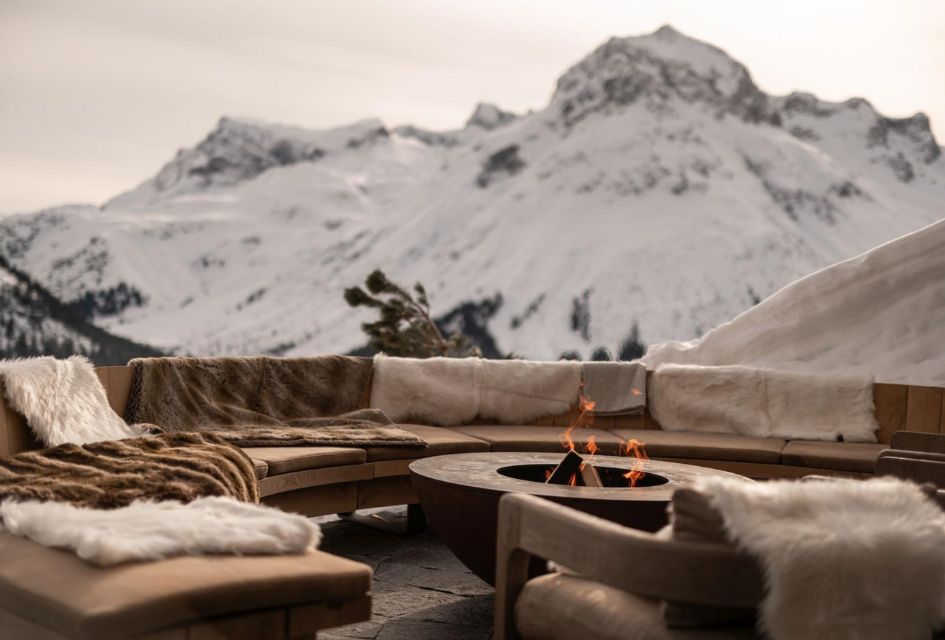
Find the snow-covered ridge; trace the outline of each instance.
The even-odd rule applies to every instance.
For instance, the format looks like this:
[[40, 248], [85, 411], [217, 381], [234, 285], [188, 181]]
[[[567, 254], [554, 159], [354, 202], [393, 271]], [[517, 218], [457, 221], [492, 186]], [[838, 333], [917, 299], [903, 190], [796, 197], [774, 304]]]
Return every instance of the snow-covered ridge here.
[[84, 300], [100, 323], [119, 334], [182, 353], [210, 354], [343, 352], [364, 344], [359, 324], [367, 317], [346, 307], [341, 293], [379, 266], [398, 282], [423, 281], [437, 313], [489, 300], [488, 328], [501, 351], [542, 359], [572, 351], [585, 358], [602, 346], [614, 351], [636, 328], [645, 343], [692, 338], [731, 318], [799, 277], [939, 220], [945, 200], [945, 161], [924, 117], [887, 119], [862, 98], [831, 104], [804, 93], [771, 97], [756, 88], [746, 68], [719, 49], [665, 28], [642, 37], [611, 39], [565, 73], [547, 107], [517, 117], [490, 105], [478, 105], [465, 128], [440, 132], [409, 125], [390, 128], [375, 119], [319, 131], [225, 117], [197, 146], [182, 151], [145, 184], [97, 207], [73, 207], [0, 219], [0, 252], [66, 302]]
[[800, 371], [821, 372], [860, 370], [883, 382], [945, 386], [945, 304], [945, 220], [880, 246], [855, 258], [824, 268], [781, 289], [760, 304], [708, 332], [702, 339], [685, 342], [673, 341], [652, 347], [643, 360], [652, 368], [664, 363], [711, 365], [745, 364]]

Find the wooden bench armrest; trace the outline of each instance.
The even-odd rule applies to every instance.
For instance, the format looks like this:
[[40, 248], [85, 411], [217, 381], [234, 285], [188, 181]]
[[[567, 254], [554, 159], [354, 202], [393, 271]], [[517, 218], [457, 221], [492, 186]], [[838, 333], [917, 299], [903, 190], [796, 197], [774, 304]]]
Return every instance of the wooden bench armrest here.
[[495, 640], [511, 640], [517, 637], [514, 627], [514, 605], [528, 578], [529, 561], [534, 556], [577, 570], [598, 582], [646, 597], [719, 606], [750, 607], [757, 605], [763, 592], [763, 580], [758, 564], [751, 558], [724, 544], [705, 544], [674, 541], [619, 525], [534, 496], [523, 494], [508, 494], [500, 501], [498, 521], [495, 617]]

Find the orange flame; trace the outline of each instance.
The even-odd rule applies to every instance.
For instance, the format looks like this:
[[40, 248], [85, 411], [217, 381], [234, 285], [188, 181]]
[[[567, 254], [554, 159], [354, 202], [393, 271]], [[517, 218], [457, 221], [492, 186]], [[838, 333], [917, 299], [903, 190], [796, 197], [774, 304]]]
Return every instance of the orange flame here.
[[[579, 400], [578, 404], [579, 414], [570, 424], [562, 434], [559, 439], [563, 448], [570, 450], [575, 450], [575, 444], [571, 433], [577, 428], [583, 428], [590, 427], [594, 421], [594, 410], [596, 406], [596, 402], [586, 397], [583, 392], [583, 381], [579, 390]], [[588, 447], [592, 445], [589, 439]], [[592, 446], [596, 447], [596, 443]]]
[[645, 476], [645, 461], [649, 458], [644, 448], [644, 444], [634, 439], [630, 439], [625, 445], [625, 451], [627, 455], [632, 455], [634, 461], [630, 470], [623, 476], [628, 479], [631, 487], [635, 487], [640, 480]]

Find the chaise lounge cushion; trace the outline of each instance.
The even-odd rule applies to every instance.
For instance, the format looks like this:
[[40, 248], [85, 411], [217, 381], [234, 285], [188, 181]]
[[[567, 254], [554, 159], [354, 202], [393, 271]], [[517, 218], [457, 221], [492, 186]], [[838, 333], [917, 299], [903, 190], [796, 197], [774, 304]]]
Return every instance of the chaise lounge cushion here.
[[252, 459], [254, 466], [257, 480], [262, 480], [267, 476], [268, 472], [268, 467], [267, 463], [261, 460], [256, 459]]
[[786, 465], [828, 469], [848, 472], [873, 473], [880, 453], [889, 447], [885, 444], [807, 441], [794, 440], [787, 443], [782, 453], [782, 463]]
[[574, 640], [580, 638], [593, 638], [597, 640], [756, 640], [760, 638], [750, 625], [701, 628], [689, 630], [667, 627], [662, 619], [658, 602], [640, 597], [619, 589], [573, 575], [553, 573], [530, 580], [525, 586], [515, 606], [516, 628], [524, 640]]
[[[565, 429], [561, 427], [550, 426], [471, 425], [460, 427], [452, 427], [455, 431], [489, 442], [492, 451], [501, 452], [525, 451], [530, 452], [565, 452], [561, 442], [561, 436]], [[593, 428], [579, 428], [572, 431], [571, 436], [581, 452], [592, 434], [602, 455], [616, 455], [622, 443], [617, 436], [605, 430]]]
[[365, 447], [368, 462], [412, 459], [448, 454], [489, 451], [489, 445], [481, 440], [458, 432], [454, 429], [442, 427], [408, 424], [397, 424], [399, 428], [412, 433], [418, 436], [427, 442], [427, 447]]
[[238, 557], [183, 557], [148, 563], [134, 563], [105, 569], [88, 564], [71, 553], [49, 548], [6, 534], [0, 534], [0, 602], [4, 608], [20, 617], [67, 636], [82, 639], [101, 639], [134, 636], [169, 626], [187, 624], [209, 617], [322, 602], [336, 604], [365, 597], [370, 591], [371, 569], [366, 565], [317, 551], [305, 555]]
[[346, 447], [299, 447], [287, 446], [285, 447], [244, 447], [243, 450], [251, 459], [265, 463], [268, 468], [268, 477], [303, 470], [364, 463], [366, 459], [366, 454], [362, 449]]
[[655, 458], [678, 458], [776, 464], [780, 462], [786, 441], [775, 438], [759, 438], [730, 434], [654, 430], [614, 429], [613, 433], [625, 440], [636, 439], [644, 443], [648, 455]]

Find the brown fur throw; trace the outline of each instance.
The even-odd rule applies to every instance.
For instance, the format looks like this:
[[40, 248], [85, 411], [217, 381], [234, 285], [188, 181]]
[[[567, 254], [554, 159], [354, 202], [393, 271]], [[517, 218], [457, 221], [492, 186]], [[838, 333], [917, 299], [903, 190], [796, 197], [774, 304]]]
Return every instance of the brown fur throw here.
[[335, 416], [365, 407], [373, 366], [370, 359], [345, 356], [324, 356], [304, 358], [279, 358], [258, 356], [235, 358], [148, 358], [132, 360], [133, 374], [132, 388], [125, 418], [130, 423], [153, 423], [169, 431], [200, 431], [238, 426], [261, 425], [278, 426], [291, 419]]
[[[289, 446], [343, 446], [347, 447], [386, 446], [423, 447], [427, 444], [422, 438], [395, 426], [382, 411], [366, 409], [332, 417], [298, 419], [285, 421], [287, 426], [257, 426], [203, 431], [240, 447]], [[152, 433], [160, 433], [162, 429], [154, 425], [147, 425]]]
[[242, 358], [153, 358], [132, 360], [133, 380], [126, 417], [129, 422], [150, 423], [167, 432], [199, 431], [212, 432], [239, 446], [426, 446], [425, 440], [394, 426], [386, 415], [376, 410], [360, 410], [368, 396], [373, 365], [370, 359], [345, 356], [321, 356], [305, 358], [246, 357]]
[[66, 502], [85, 507], [105, 509], [124, 507], [136, 500], [175, 500], [186, 502], [205, 496], [225, 496], [248, 502], [258, 502], [259, 494], [254, 465], [245, 453], [212, 434], [178, 433], [101, 442], [82, 445], [66, 444], [48, 449], [26, 452], [0, 459], [0, 500], [10, 499]]

